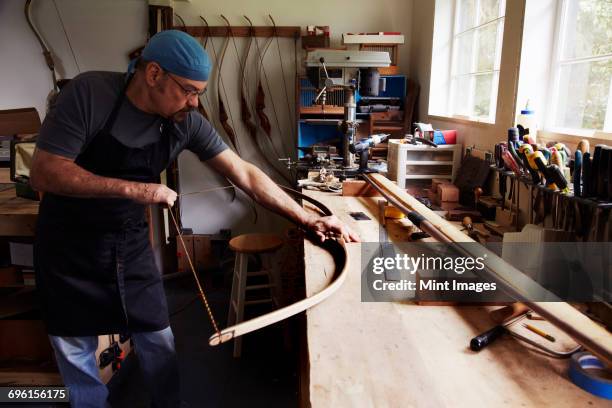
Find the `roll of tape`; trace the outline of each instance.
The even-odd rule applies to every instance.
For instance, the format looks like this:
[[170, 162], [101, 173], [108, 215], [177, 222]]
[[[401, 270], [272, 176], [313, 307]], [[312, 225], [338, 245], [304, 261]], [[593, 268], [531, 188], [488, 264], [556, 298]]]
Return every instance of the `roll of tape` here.
[[[587, 352], [580, 352], [572, 355], [570, 362], [569, 376], [573, 383], [592, 394], [612, 401], [612, 372], [606, 368], [603, 362], [593, 355]], [[601, 371], [607, 376], [596, 375], [594, 370]]]

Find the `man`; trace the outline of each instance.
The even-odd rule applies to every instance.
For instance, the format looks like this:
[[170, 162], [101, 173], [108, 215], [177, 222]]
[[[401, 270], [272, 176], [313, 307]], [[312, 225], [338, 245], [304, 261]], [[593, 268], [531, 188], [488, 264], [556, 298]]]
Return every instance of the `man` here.
[[40, 208], [35, 247], [36, 279], [41, 298], [43, 315], [63, 379], [69, 389], [73, 407], [106, 405], [107, 389], [100, 381], [94, 355], [98, 334], [131, 333], [143, 373], [152, 393], [154, 405], [175, 407], [178, 403], [178, 373], [173, 339], [162, 282], [153, 260], [144, 213], [146, 204], [174, 205], [177, 193], [156, 182], [160, 173], [185, 149], [189, 149], [261, 204], [319, 235], [322, 240], [330, 232], [340, 234], [348, 241], [357, 241], [358, 237], [333, 217], [320, 217], [308, 214], [256, 167], [242, 160], [228, 148], [210, 124], [195, 109], [207, 85], [210, 63], [207, 54], [196, 40], [183, 32], [171, 30], [159, 33], [151, 38], [135, 68], [128, 75], [105, 72], [90, 72], [79, 75], [64, 88], [42, 125], [31, 173], [31, 182], [34, 188], [45, 193]]

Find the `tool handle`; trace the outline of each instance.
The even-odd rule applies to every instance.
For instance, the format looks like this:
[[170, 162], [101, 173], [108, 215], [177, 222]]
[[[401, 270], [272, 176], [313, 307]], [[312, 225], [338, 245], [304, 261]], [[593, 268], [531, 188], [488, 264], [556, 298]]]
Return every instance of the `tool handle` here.
[[590, 154], [591, 153], [587, 152], [583, 154], [582, 171], [582, 176], [583, 184], [581, 194], [582, 197], [590, 197], [591, 195], [592, 182], [591, 177], [591, 161]]
[[479, 351], [493, 342], [505, 332], [505, 328], [501, 325], [498, 325], [475, 337], [470, 341], [470, 349], [473, 351]]
[[577, 198], [582, 196], [581, 187], [581, 182], [582, 164], [583, 160], [582, 155], [582, 151], [578, 150], [575, 151], [574, 170], [573, 176], [574, 194]]

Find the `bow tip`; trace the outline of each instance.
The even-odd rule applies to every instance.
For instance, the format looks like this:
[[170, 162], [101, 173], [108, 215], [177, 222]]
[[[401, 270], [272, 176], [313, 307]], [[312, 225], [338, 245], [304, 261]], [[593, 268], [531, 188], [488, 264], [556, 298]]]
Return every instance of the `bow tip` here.
[[231, 332], [221, 332], [213, 334], [209, 339], [209, 345], [212, 346], [216, 346], [221, 344], [227, 342], [233, 338], [234, 338], [233, 331]]

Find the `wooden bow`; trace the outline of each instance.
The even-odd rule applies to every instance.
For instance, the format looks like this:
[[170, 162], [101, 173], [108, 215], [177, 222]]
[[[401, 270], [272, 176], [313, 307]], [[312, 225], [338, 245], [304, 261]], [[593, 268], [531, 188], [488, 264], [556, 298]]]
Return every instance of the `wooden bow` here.
[[24, 12], [27, 23], [37, 39], [42, 49], [42, 52], [47, 66], [51, 72], [52, 78], [53, 88], [55, 91], [59, 91], [55, 68], [55, 64], [52, 55], [38, 31], [31, 20], [31, 14], [30, 16], [31, 6], [31, 0], [26, 0], [24, 8]]
[[[291, 110], [291, 105], [288, 92], [288, 88], [286, 83], [286, 79], [283, 60], [281, 51], [280, 44], [277, 32], [277, 27], [273, 18], [270, 14], [269, 17], [273, 26], [273, 34], [276, 41], [281, 70], [282, 80], [286, 102], [287, 113], [291, 124], [293, 116]], [[294, 132], [295, 132], [295, 127], [291, 125], [291, 136], [296, 140]]]
[[[291, 184], [291, 180], [286, 174], [278, 169], [275, 162], [271, 159], [269, 154], [266, 154], [258, 136], [260, 128], [250, 121], [251, 116], [250, 114], [249, 107], [246, 101], [250, 99], [248, 93], [248, 89], [247, 87], [246, 96], [246, 100], [244, 97], [244, 92], [241, 94], [243, 98], [241, 102], [248, 113], [248, 119], [250, 123], [245, 123], [260, 154], [272, 169], [274, 169], [287, 183]], [[247, 52], [242, 68], [242, 90], [244, 91], [246, 86], [246, 66], [248, 54], [250, 50], [252, 41], [254, 37], [253, 35], [254, 29], [251, 20], [245, 15], [244, 17], [249, 24], [250, 28], [249, 32], [250, 36], [249, 46]], [[278, 155], [269, 135], [265, 134], [275, 154]], [[260, 113], [265, 116], [262, 110], [261, 112], [258, 112], [258, 117]]]
[[[251, 112], [247, 100], [249, 99], [248, 94], [248, 89], [245, 85], [246, 70], [246, 66], [250, 52], [254, 36], [252, 24], [249, 30], [249, 38], [244, 55], [244, 57], [240, 63], [240, 67], [241, 71], [240, 76], [240, 87], [241, 85], [240, 94], [241, 118], [249, 133], [254, 143], [259, 147], [257, 140], [257, 125], [251, 120], [252, 118]], [[238, 52], [233, 35], [232, 39], [236, 54], [238, 57]]]
[[[195, 280], [199, 289], [200, 295], [216, 333], [209, 338], [209, 345], [214, 346], [224, 343], [232, 339], [265, 327], [290, 317], [308, 309], [323, 301], [337, 291], [343, 284], [348, 273], [348, 253], [343, 238], [328, 239], [321, 245], [332, 254], [335, 262], [335, 269], [334, 278], [326, 288], [311, 296], [292, 304], [255, 318], [247, 320], [230, 327], [220, 330], [210, 308], [196, 272], [182, 238], [179, 232], [179, 240], [182, 244]], [[296, 197], [314, 204], [323, 214], [328, 216], [333, 214], [325, 205], [314, 199], [287, 187], [279, 186], [284, 190]]]
[[[233, 124], [233, 120], [231, 117], [231, 110], [228, 115], [221, 94], [222, 89], [227, 100], [227, 95], [225, 89], [221, 73], [223, 61], [229, 42], [229, 32], [225, 40], [220, 57], [218, 56], [213, 42], [211, 40], [211, 47], [216, 60], [217, 70], [217, 95], [219, 108], [218, 111], [218, 116], [219, 122], [224, 130], [229, 140], [230, 144], [236, 152], [240, 155], [239, 148], [237, 141], [236, 135], [230, 123], [228, 123], [228, 118]], [[204, 23], [208, 30], [209, 26], [208, 23], [204, 17], [200, 16], [200, 18]]]
[[[262, 84], [261, 79], [261, 70], [263, 67], [263, 63], [264, 57], [271, 43], [271, 38], [267, 43], [264, 48], [264, 52], [262, 54], [257, 37], [255, 40], [258, 55], [259, 63], [259, 67], [257, 70], [257, 86], [255, 102], [256, 102], [256, 112], [259, 119], [259, 124], [266, 134], [269, 139], [271, 136], [271, 125], [269, 119], [265, 113], [265, 95]], [[252, 23], [247, 19], [251, 25], [252, 27]]]

